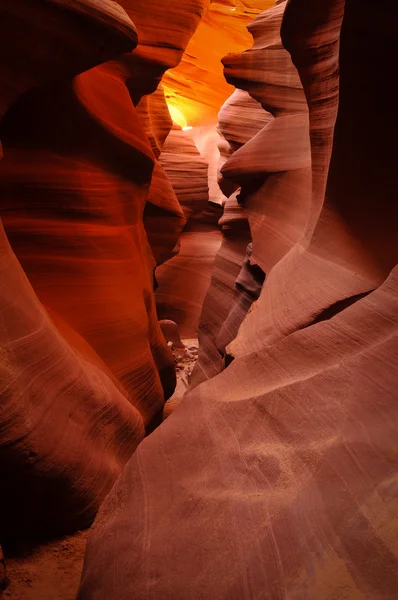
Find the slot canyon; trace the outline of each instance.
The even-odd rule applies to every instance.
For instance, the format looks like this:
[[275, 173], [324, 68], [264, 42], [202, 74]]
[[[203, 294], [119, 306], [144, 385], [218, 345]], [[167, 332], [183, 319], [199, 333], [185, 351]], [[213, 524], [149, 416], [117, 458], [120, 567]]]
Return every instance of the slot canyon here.
[[398, 599], [398, 111], [393, 74], [398, 64], [398, 3], [391, 0], [51, 0], [0, 0], [0, 598], [20, 600], [394, 600]]

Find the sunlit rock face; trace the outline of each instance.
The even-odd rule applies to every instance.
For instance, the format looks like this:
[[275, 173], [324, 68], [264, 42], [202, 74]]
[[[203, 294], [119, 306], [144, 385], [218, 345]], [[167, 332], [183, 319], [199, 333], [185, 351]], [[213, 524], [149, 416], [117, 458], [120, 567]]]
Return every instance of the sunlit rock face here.
[[[137, 45], [137, 31], [125, 11], [112, 2], [39, 2], [33, 7], [21, 0], [0, 9], [1, 44], [10, 42], [1, 58], [1, 104], [6, 111], [0, 127], [4, 157], [0, 164], [1, 214], [8, 239], [1, 230], [2, 271], [1, 310], [5, 320], [0, 330], [2, 369], [0, 388], [3, 412], [0, 423], [1, 537], [66, 532], [88, 524], [131, 453], [154, 424], [175, 384], [174, 362], [158, 324], [153, 287], [153, 270], [175, 244], [185, 219], [170, 185], [157, 196], [155, 186], [150, 190], [153, 172], [167, 180], [156, 159], [171, 124], [162, 92], [136, 110], [133, 101], [139, 103], [142, 94], [155, 88], [165, 69], [178, 63], [207, 3], [197, 0], [181, 8], [177, 2], [168, 5], [169, 14], [179, 23], [177, 28], [161, 37], [153, 20], [158, 12], [166, 20], [164, 7], [154, 3], [140, 12], [140, 3], [122, 3], [131, 18], [137, 10], [141, 43], [135, 56], [130, 51]], [[168, 213], [167, 226], [172, 233], [150, 245], [156, 213], [144, 212], [150, 192], [155, 206]], [[25, 41], [15, 56], [10, 54], [12, 30]], [[134, 87], [143, 71], [142, 86]]]
[[[157, 291], [158, 309], [162, 316], [170, 316], [177, 321], [186, 336], [197, 335], [199, 317], [204, 297], [209, 286], [216, 253], [221, 241], [219, 228], [215, 226], [215, 216], [221, 216], [221, 211], [212, 204], [224, 205], [226, 198], [217, 183], [219, 165], [223, 162], [219, 150], [220, 137], [215, 127], [219, 108], [234, 89], [224, 78], [221, 59], [227, 52], [240, 51], [250, 46], [251, 38], [245, 26], [253, 17], [274, 4], [272, 0], [261, 0], [250, 2], [241, 2], [237, 0], [232, 2], [212, 2], [190, 42], [179, 66], [167, 72], [163, 80], [165, 96], [173, 121], [188, 132], [194, 141], [202, 157], [208, 164], [207, 176], [209, 191], [209, 200], [212, 205], [213, 226], [208, 222], [205, 229], [194, 231], [193, 227], [200, 225], [198, 219], [181, 236], [179, 253], [170, 263], [162, 265], [156, 276], [160, 285]], [[195, 191], [196, 177], [189, 182], [190, 187], [189, 198], [199, 194]], [[179, 167], [181, 173], [184, 169], [182, 163]]]
[[250, 47], [252, 40], [245, 27], [255, 16], [274, 5], [273, 0], [226, 0], [211, 3], [198, 28], [189, 43], [179, 66], [167, 73], [164, 79], [164, 85], [167, 100], [170, 106], [178, 110], [185, 120], [187, 125], [195, 127], [214, 125], [217, 121], [217, 115], [220, 107], [233, 91], [233, 87], [227, 83], [223, 75], [221, 60], [227, 52], [240, 52]]
[[[122, 4], [135, 23], [139, 32], [139, 44], [134, 53], [124, 56], [117, 68], [121, 73], [133, 101], [137, 108], [140, 119], [150, 140], [156, 159], [160, 154], [165, 140], [170, 131], [172, 124], [163, 89], [159, 84], [166, 70], [178, 66], [191, 37], [209, 6], [209, 0], [190, 0], [182, 4], [176, 0], [168, 2], [167, 11], [159, 0], [142, 1], [122, 0]], [[174, 255], [174, 250], [184, 225], [183, 213], [168, 177], [161, 165], [156, 161], [152, 178], [151, 187], [145, 209], [144, 222], [150, 245], [157, 264], [161, 264]]]
[[156, 265], [160, 265], [175, 255], [175, 247], [186, 221], [184, 214], [171, 182], [163, 166], [158, 160], [163, 149], [164, 144], [172, 128], [173, 124], [166, 101], [162, 84], [154, 93], [143, 97], [137, 106], [137, 113], [148, 137], [156, 158], [149, 191], [145, 205], [143, 221], [152, 253], [156, 261]]
[[[261, 293], [227, 350], [234, 359], [224, 371], [193, 389], [163, 426], [141, 444], [101, 509], [90, 537], [79, 599], [132, 598], [178, 598], [307, 598], [394, 598], [398, 589], [397, 548], [398, 533], [397, 482], [397, 327], [398, 292], [396, 244], [397, 206], [392, 191], [397, 183], [393, 144], [398, 135], [398, 117], [389, 82], [396, 62], [398, 8], [388, 2], [289, 0], [282, 26], [282, 37], [302, 80], [309, 111], [311, 154], [311, 184], [302, 198], [308, 215], [298, 242], [289, 235], [283, 245], [270, 235], [270, 251], [253, 232], [253, 250], [268, 274]], [[255, 71], [262, 102], [273, 115], [272, 127], [287, 116], [276, 109], [277, 94], [270, 84], [270, 99], [266, 102], [266, 65]], [[268, 157], [264, 151], [260, 169], [274, 165], [280, 139], [276, 136]], [[296, 152], [283, 156], [289, 173], [308, 166], [293, 162]], [[271, 22], [263, 17], [256, 25], [263, 39]], [[382, 116], [365, 128], [376, 104]], [[298, 97], [283, 98], [293, 112]], [[286, 74], [269, 69], [279, 82]], [[240, 176], [237, 158], [232, 176]]]
[[158, 0], [121, 0], [121, 4], [135, 24], [139, 35], [139, 43], [134, 53], [124, 57], [122, 70], [126, 76], [126, 84], [136, 104], [143, 95], [155, 92], [165, 71], [178, 65], [184, 53], [186, 47], [211, 0], [187, 0], [182, 3], [177, 0], [170, 0], [167, 4], [167, 8]]
[[[140, 119], [150, 140], [156, 159], [160, 154], [164, 143], [170, 131], [172, 124], [163, 89], [159, 83], [166, 70], [179, 64], [187, 44], [209, 5], [209, 0], [190, 0], [182, 5], [176, 0], [168, 2], [167, 11], [159, 0], [141, 1], [122, 0], [122, 4], [135, 23], [139, 32], [139, 43], [135, 52], [124, 56], [114, 67], [121, 75], [137, 108]], [[166, 173], [159, 163], [155, 162], [150, 191], [145, 208], [144, 222], [150, 245], [157, 264], [161, 264], [174, 255], [173, 251], [184, 224], [183, 213]]]
[[206, 211], [209, 197], [208, 182], [208, 164], [201, 156], [192, 138], [189, 133], [182, 130], [177, 125], [170, 132], [164, 145], [160, 157], [160, 163], [168, 175], [181, 207], [187, 220], [191, 220], [197, 218]]
[[[218, 186], [217, 180], [220, 157], [218, 146], [221, 139], [215, 128], [219, 108], [233, 91], [233, 87], [225, 81], [221, 59], [227, 52], [239, 52], [250, 46], [251, 38], [245, 27], [252, 18], [263, 10], [273, 5], [273, 0], [241, 1], [211, 2], [189, 44], [179, 66], [167, 72], [163, 80], [165, 94], [169, 109], [174, 122], [182, 127], [190, 130], [190, 134], [201, 154], [208, 164], [209, 202], [222, 205], [227, 199]], [[204, 296], [209, 285], [216, 252], [221, 241], [218, 228], [213, 227], [211, 232], [207, 227], [208, 240], [204, 238], [205, 232], [201, 232], [201, 238], [191, 230], [190, 235], [196, 238], [189, 241], [187, 232], [182, 236], [179, 256], [175, 257], [170, 265], [173, 269], [169, 286], [166, 264], [159, 271], [159, 281], [168, 287], [181, 288], [185, 285], [182, 275], [188, 265], [191, 266], [189, 276], [190, 286], [189, 295], [192, 299], [186, 305], [187, 299], [179, 294], [173, 296], [179, 307], [167, 301], [168, 291], [158, 290], [158, 306], [161, 313], [170, 310], [187, 335], [196, 335], [198, 330], [198, 321]], [[197, 267], [192, 271], [192, 261], [198, 259]], [[222, 214], [215, 208], [216, 214]], [[204, 260], [201, 264], [201, 256]]]

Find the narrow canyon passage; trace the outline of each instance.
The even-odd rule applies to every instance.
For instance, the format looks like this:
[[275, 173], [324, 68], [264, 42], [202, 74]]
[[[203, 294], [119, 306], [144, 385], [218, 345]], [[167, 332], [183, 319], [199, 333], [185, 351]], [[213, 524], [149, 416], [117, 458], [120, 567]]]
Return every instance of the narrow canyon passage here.
[[398, 121], [393, 84], [398, 46], [398, 7], [387, 0], [182, 0], [74, 0], [0, 1], [0, 597], [21, 600], [315, 600], [395, 600], [398, 596], [398, 203]]

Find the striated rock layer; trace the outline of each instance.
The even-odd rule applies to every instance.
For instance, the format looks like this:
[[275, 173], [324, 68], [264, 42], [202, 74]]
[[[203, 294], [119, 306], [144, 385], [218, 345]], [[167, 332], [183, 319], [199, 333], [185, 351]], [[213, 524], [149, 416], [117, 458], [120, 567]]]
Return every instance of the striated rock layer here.
[[[239, 194], [227, 202], [223, 220], [226, 237], [218, 258], [229, 278], [216, 271], [203, 309], [200, 338], [201, 352], [192, 381], [194, 385], [220, 371], [227, 346], [236, 336], [239, 326], [254, 300], [258, 298], [264, 276], [290, 249], [303, 233], [308, 214], [311, 179], [307, 105], [299, 76], [288, 52], [283, 48], [279, 33], [285, 7], [285, 3], [259, 15], [249, 26], [254, 40], [253, 48], [240, 55], [228, 55], [224, 60], [226, 78], [240, 86], [222, 107], [219, 116], [219, 129], [229, 146], [222, 149], [227, 159], [221, 170], [220, 186], [228, 196], [238, 186]], [[246, 220], [248, 221], [253, 242], [249, 249], [250, 259], [246, 260], [246, 246], [250, 240]], [[226, 268], [226, 257], [230, 255], [233, 247], [234, 269]], [[240, 214], [240, 221], [232, 217], [231, 208], [235, 214]]]
[[[14, 254], [0, 224], [1, 313], [3, 317], [0, 332], [1, 366], [0, 391], [1, 403], [0, 434], [1, 522], [0, 527], [2, 540], [21, 531], [26, 534], [38, 526], [41, 533], [68, 529], [87, 522], [95, 513], [99, 504], [132, 451], [137, 437], [142, 436], [143, 426], [139, 414], [116, 387], [106, 370], [82, 354], [66, 342], [39, 301]], [[10, 57], [10, 44], [1, 55], [1, 105], [4, 111], [30, 87], [42, 85], [55, 75], [68, 77], [135, 46], [137, 42], [136, 30], [124, 12], [112, 3], [77, 2], [67, 8], [58, 2], [39, 2], [33, 10], [27, 3], [18, 1], [7, 7], [1, 6], [1, 44], [6, 43], [12, 31], [22, 31], [16, 56]], [[2, 185], [1, 215], [8, 219], [9, 186]], [[21, 206], [17, 204], [13, 207], [20, 221], [24, 218]], [[67, 27], [70, 34], [61, 40], [57, 32]], [[51, 23], [56, 29], [46, 28], [48, 36], [43, 36], [44, 23]], [[80, 65], [74, 60], [79, 50]], [[27, 176], [19, 171], [18, 177]], [[6, 157], [8, 145], [4, 143]]]
[[[142, 218], [154, 162], [152, 151], [138, 120], [128, 92], [110, 68], [101, 66], [80, 75], [71, 83], [42, 88], [25, 96], [5, 116], [2, 126], [3, 160], [0, 165], [0, 185], [4, 193], [2, 205], [4, 226], [11, 244], [36, 293], [65, 337], [73, 343], [77, 334], [87, 342], [121, 384], [127, 397], [143, 416], [143, 426], [147, 425], [162, 407], [164, 396], [162, 384], [170, 394], [173, 384], [173, 367], [158, 327], [153, 292], [152, 273], [155, 265], [147, 240]], [[161, 382], [158, 372], [170, 370]]]
[[[393, 143], [398, 133], [398, 119], [389, 84], [397, 52], [396, 25], [398, 10], [388, 2], [289, 0], [281, 33], [300, 75], [309, 105], [312, 185], [303, 198], [308, 216], [298, 241], [289, 236], [285, 244], [258, 244], [253, 230], [253, 252], [268, 273], [261, 294], [227, 350], [235, 359], [223, 372], [195, 388], [160, 428], [141, 444], [101, 509], [89, 541], [79, 600], [110, 598], [227, 598], [234, 600], [268, 598], [395, 598], [398, 590], [397, 415], [398, 287], [396, 228], [397, 206], [391, 191], [397, 187]], [[274, 164], [278, 138], [274, 138], [273, 153], [257, 158]], [[383, 116], [364, 127], [376, 105]], [[268, 107], [275, 107], [276, 89], [271, 87]], [[269, 22], [265, 17], [257, 24], [265, 36]], [[282, 82], [285, 73], [263, 69]], [[286, 98], [292, 109], [297, 97]], [[282, 155], [287, 164], [296, 156]], [[281, 5], [268, 17], [273, 20]], [[307, 167], [296, 163], [293, 170]]]
[[[0, 164], [1, 214], [9, 242], [1, 229], [1, 311], [4, 318], [0, 333], [1, 363], [0, 395], [2, 400], [0, 424], [1, 537], [65, 532], [87, 525], [135, 447], [159, 420], [165, 399], [172, 394], [175, 383], [174, 361], [158, 325], [153, 287], [153, 273], [156, 263], [175, 243], [184, 217], [172, 192], [167, 224], [172, 233], [151, 250], [143, 221], [155, 160], [154, 149], [164, 141], [164, 127], [157, 116], [166, 110], [164, 99], [158, 97], [138, 116], [133, 101], [155, 88], [166, 67], [177, 64], [207, 2], [196, 0], [182, 9], [177, 1], [167, 6], [171, 16], [179, 14], [178, 27], [160, 37], [153, 19], [159, 13], [165, 21], [164, 9], [155, 2], [146, 18], [139, 10], [144, 4], [122, 2], [130, 16], [138, 16], [141, 43], [135, 54], [128, 53], [137, 43], [137, 31], [124, 11], [113, 2], [39, 2], [33, 13], [30, 3], [18, 0], [10, 7], [0, 9], [6, 42], [12, 30], [20, 33], [23, 44], [12, 63], [9, 48], [2, 57], [1, 97], [7, 111], [0, 126], [4, 157]], [[168, 201], [163, 195], [153, 201], [164, 208]], [[145, 215], [149, 231], [155, 222]], [[146, 74], [138, 87], [140, 68]], [[143, 128], [151, 131], [151, 144]]]
[[[1, 36], [0, 41], [0, 54], [2, 58], [0, 67], [1, 93], [0, 116], [2, 116], [15, 100], [27, 90], [51, 80], [56, 76], [71, 77], [98, 64], [125, 52], [130, 52], [137, 44], [138, 39], [136, 29], [122, 8], [112, 0], [76, 0], [69, 2], [54, 0], [41, 1], [33, 4], [27, 0], [15, 0], [15, 3], [3, 2], [0, 7]], [[14, 43], [16, 34], [20, 43]]]
[[237, 200], [235, 193], [225, 203], [223, 215], [219, 222], [223, 234], [221, 246], [215, 257], [215, 262], [211, 277], [211, 282], [204, 300], [199, 323], [199, 340], [200, 344], [199, 357], [190, 380], [191, 388], [219, 373], [225, 365], [226, 346], [235, 336], [239, 327], [253, 300], [240, 288], [236, 284], [251, 242], [251, 235], [247, 217]]
[[216, 254], [220, 243], [220, 232], [216, 224], [222, 212], [221, 206], [209, 202], [209, 193], [208, 178], [209, 166], [198, 150], [190, 134], [175, 124], [164, 145], [159, 160], [169, 178], [187, 221], [179, 241], [178, 254], [156, 270], [156, 279], [158, 286], [156, 292], [158, 315], [160, 319], [172, 319], [178, 324], [182, 336], [189, 338], [196, 337], [203, 300], [208, 288]]
[[188, 45], [180, 64], [175, 68], [166, 73], [164, 80], [165, 92], [170, 107], [176, 111], [179, 118], [178, 123], [195, 127], [208, 126], [214, 125], [217, 121], [217, 115], [220, 107], [233, 91], [233, 87], [224, 79], [221, 59], [228, 52], [241, 52], [250, 46], [251, 38], [245, 27], [254, 17], [274, 4], [273, 0], [213, 0]]
[[[215, 257], [219, 249], [221, 241], [221, 233], [215, 223], [206, 226], [198, 223], [198, 227], [194, 225], [183, 231], [180, 237], [178, 254], [156, 270], [156, 281], [158, 285], [156, 292], [157, 309], [159, 319], [168, 318], [173, 320], [177, 323], [182, 337], [193, 338], [198, 334], [199, 323], [203, 302], [209, 286], [214, 267]], [[215, 222], [219, 215], [215, 214]]]
[[[124, 56], [115, 67], [128, 89], [149, 139], [156, 158], [158, 159], [172, 125], [163, 88], [159, 83], [166, 70], [178, 66], [187, 44], [209, 4], [209, 0], [190, 0], [182, 5], [176, 0], [167, 3], [167, 11], [159, 0], [142, 1], [122, 0], [122, 4], [135, 23], [139, 32], [139, 44], [134, 53]], [[156, 161], [144, 214], [144, 222], [150, 245], [157, 264], [161, 264], [174, 255], [173, 251], [185, 222], [178, 200], [172, 189], [171, 183], [161, 165]]]
[[209, 198], [208, 189], [208, 164], [201, 156], [194, 142], [189, 134], [181, 129], [178, 125], [174, 125], [169, 134], [163, 146], [159, 161], [169, 177], [170, 181], [175, 192], [186, 219], [190, 220], [201, 217], [206, 210]]

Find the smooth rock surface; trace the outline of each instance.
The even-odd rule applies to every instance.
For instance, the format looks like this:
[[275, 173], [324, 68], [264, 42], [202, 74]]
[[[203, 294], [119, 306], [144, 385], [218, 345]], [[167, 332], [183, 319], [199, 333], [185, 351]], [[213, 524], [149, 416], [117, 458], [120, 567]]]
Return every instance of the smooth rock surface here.
[[224, 78], [221, 60], [227, 52], [241, 52], [251, 46], [251, 38], [245, 27], [255, 16], [274, 5], [273, 0], [226, 0], [211, 2], [198, 28], [189, 43], [180, 64], [165, 75], [164, 82], [166, 97], [169, 104], [177, 109], [186, 122], [186, 125], [196, 127], [216, 125], [219, 108], [233, 91], [233, 87]]
[[157, 282], [156, 299], [159, 319], [172, 319], [178, 324], [182, 335], [189, 338], [197, 336], [200, 315], [204, 298], [209, 286], [215, 258], [221, 242], [221, 235], [217, 223], [223, 209], [218, 203], [210, 202], [209, 195], [209, 164], [198, 149], [190, 131], [183, 131], [178, 125], [174, 125], [163, 147], [159, 161], [167, 174], [185, 217], [186, 223], [178, 243], [178, 254], [156, 269], [155, 277]]
[[[1, 365], [0, 391], [1, 403], [0, 433], [1, 523], [1, 540], [39, 530], [42, 535], [75, 528], [79, 524], [89, 522], [143, 433], [143, 424], [138, 412], [126, 399], [112, 380], [110, 373], [94, 351], [86, 352], [86, 346], [76, 333], [73, 346], [66, 341], [40, 302], [8, 242], [2, 225], [0, 225], [1, 314], [3, 318], [0, 330]], [[1, 44], [11, 44], [9, 34], [18, 32], [16, 55], [10, 56], [10, 45], [1, 56], [1, 106], [5, 108], [15, 101], [17, 107], [24, 103], [16, 98], [31, 87], [50, 86], [50, 79], [66, 78], [135, 47], [138, 38], [134, 26], [120, 7], [108, 2], [76, 2], [67, 6], [59, 2], [38, 2], [33, 13], [31, 3], [17, 2], [1, 7]], [[24, 223], [24, 188], [39, 162], [29, 146], [24, 150], [20, 140], [24, 139], [24, 118], [19, 125], [12, 152], [6, 132], [10, 109], [0, 126], [5, 158], [0, 164], [1, 194], [1, 215], [7, 222]], [[9, 185], [15, 176], [15, 156], [19, 158], [16, 190]], [[69, 36], [58, 35], [62, 27], [69, 29]], [[23, 159], [28, 153], [31, 158], [22, 170]], [[15, 197], [15, 205], [9, 203]]]
[[[159, 327], [155, 306], [153, 273], [157, 262], [169, 257], [185, 219], [172, 190], [156, 197], [152, 189], [153, 205], [168, 216], [161, 224], [164, 238], [153, 239], [153, 254], [150, 245], [154, 213], [144, 215], [157, 154], [171, 125], [162, 91], [136, 111], [133, 100], [138, 104], [142, 94], [155, 89], [165, 69], [178, 63], [207, 3], [198, 0], [183, 8], [176, 2], [168, 7], [171, 15], [181, 14], [177, 28], [158, 37], [156, 15], [161, 14], [161, 24], [170, 17], [156, 1], [148, 13], [141, 3], [121, 2], [128, 14], [114, 2], [51, 0], [36, 3], [34, 12], [31, 3], [19, 1], [0, 8], [1, 50], [1, 97], [6, 110], [0, 128], [4, 157], [0, 164], [1, 214], [7, 235], [1, 227], [1, 287], [0, 300], [3, 324], [0, 328], [1, 367], [0, 394], [2, 400], [0, 424], [1, 539], [35, 535], [45, 536], [74, 531], [91, 523], [99, 505], [139, 442], [160, 420], [165, 399], [172, 394], [175, 384], [174, 360]], [[131, 53], [137, 42], [137, 29], [141, 40], [135, 56]], [[138, 29], [128, 17], [138, 14]], [[18, 39], [14, 56], [9, 51]], [[159, 166], [158, 175], [168, 180]]]
[[[398, 119], [389, 84], [397, 53], [397, 7], [388, 2], [290, 0], [281, 32], [302, 80], [309, 109], [312, 184], [303, 196], [308, 217], [298, 241], [290, 237], [275, 255], [268, 256], [265, 244], [255, 251], [269, 270], [260, 296], [227, 350], [235, 358], [223, 372], [193, 389], [162, 426], [140, 446], [101, 509], [89, 540], [79, 600], [143, 598], [241, 599], [281, 598], [314, 600], [339, 598], [394, 600], [398, 590], [397, 420], [398, 280], [396, 251], [397, 207], [392, 190], [396, 184], [396, 169], [392, 144], [398, 133]], [[287, 112], [298, 106], [299, 91], [282, 99]], [[364, 123], [376, 104], [384, 115], [365, 128]], [[272, 84], [268, 108], [277, 107], [278, 93]], [[261, 165], [275, 164], [278, 147], [272, 152]], [[287, 73], [274, 70], [274, 82], [281, 82]], [[266, 17], [256, 24], [266, 32]], [[265, 104], [267, 86], [259, 91]], [[360, 198], [367, 212], [360, 211]]]

